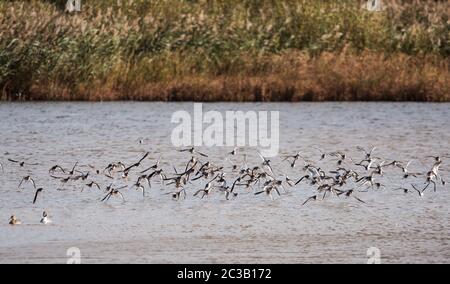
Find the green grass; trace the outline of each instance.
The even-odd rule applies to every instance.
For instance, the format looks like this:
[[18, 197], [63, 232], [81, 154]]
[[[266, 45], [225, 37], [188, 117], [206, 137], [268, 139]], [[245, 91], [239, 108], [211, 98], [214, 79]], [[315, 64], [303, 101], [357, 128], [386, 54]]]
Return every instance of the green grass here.
[[[225, 95], [195, 96], [205, 88], [209, 88], [207, 81], [235, 82], [240, 78], [249, 84], [253, 77], [263, 81], [269, 77], [277, 77], [277, 81], [288, 86], [296, 81], [292, 96], [279, 96], [285, 99], [310, 97], [315, 100], [313, 81], [301, 82], [304, 77], [299, 75], [309, 68], [320, 77], [331, 71], [319, 69], [321, 60], [330, 54], [339, 59], [344, 55], [350, 62], [360, 62], [360, 56], [374, 56], [381, 61], [380, 68], [401, 61], [406, 72], [421, 81], [419, 90], [409, 81], [400, 81], [411, 95], [410, 99], [449, 101], [448, 87], [437, 88], [427, 85], [437, 81], [449, 79], [450, 31], [450, 4], [446, 1], [423, 1], [419, 4], [408, 3], [388, 5], [384, 12], [372, 13], [363, 10], [357, 1], [257, 0], [177, 0], [154, 1], [134, 0], [125, 1], [83, 0], [83, 12], [72, 15], [65, 14], [62, 8], [65, 1], [0, 1], [0, 89], [3, 99], [17, 99], [19, 94], [25, 99], [88, 100], [140, 99], [145, 100], [196, 99], [227, 100]], [[374, 72], [370, 90], [366, 90], [365, 82], [360, 82], [370, 100], [373, 92], [386, 92], [378, 75]], [[238, 100], [249, 100], [256, 95], [250, 91], [241, 92], [239, 88], [226, 91]], [[349, 88], [338, 84], [339, 76], [334, 76], [334, 81], [314, 82], [340, 88]], [[388, 99], [403, 99], [404, 95], [393, 93]], [[353, 78], [341, 78], [342, 84], [347, 84]], [[187, 93], [179, 99], [177, 92]], [[292, 62], [279, 62], [287, 57]], [[341, 68], [353, 67], [342, 63]], [[347, 97], [356, 97], [351, 92]], [[333, 99], [323, 95], [323, 99]]]

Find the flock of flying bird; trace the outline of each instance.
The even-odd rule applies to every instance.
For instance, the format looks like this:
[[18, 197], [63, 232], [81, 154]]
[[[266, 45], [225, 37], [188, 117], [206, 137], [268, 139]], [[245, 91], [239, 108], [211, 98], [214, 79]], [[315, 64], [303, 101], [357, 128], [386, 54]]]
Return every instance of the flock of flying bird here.
[[[173, 167], [173, 173], [161, 168], [161, 156], [152, 165], [148, 163], [150, 152], [145, 153], [136, 163], [126, 164], [122, 162], [111, 163], [102, 169], [91, 165], [81, 165], [77, 162], [69, 169], [56, 165], [48, 169], [49, 177], [61, 183], [57, 191], [67, 190], [67, 185], [81, 185], [81, 192], [88, 188], [103, 191], [105, 196], [99, 201], [107, 202], [112, 198], [118, 198], [125, 202], [124, 193], [126, 189], [140, 191], [145, 198], [146, 191], [152, 188], [152, 182], [160, 182], [162, 194], [170, 197], [174, 200], [187, 199], [189, 189], [197, 188], [194, 183], [204, 179], [205, 185], [198, 190], [192, 190], [193, 196], [201, 199], [211, 196], [214, 191], [223, 194], [226, 200], [235, 199], [244, 190], [255, 195], [266, 195], [273, 200], [275, 195], [280, 196], [289, 189], [309, 187], [314, 190], [314, 194], [302, 202], [302, 207], [310, 202], [332, 196], [352, 198], [362, 203], [366, 202], [359, 197], [360, 192], [386, 187], [379, 181], [388, 171], [397, 175], [411, 186], [404, 186], [393, 189], [404, 193], [415, 192], [422, 197], [431, 185], [434, 191], [439, 187], [448, 185], [441, 175], [440, 168], [444, 159], [450, 156], [429, 156], [429, 171], [411, 173], [409, 167], [414, 161], [405, 162], [384, 159], [376, 155], [377, 148], [373, 147], [369, 150], [357, 147], [362, 156], [357, 162], [341, 151], [325, 152], [317, 147], [319, 163], [307, 158], [300, 152], [284, 157], [281, 162], [295, 170], [299, 176], [296, 180], [284, 175], [280, 175], [272, 161], [264, 157], [258, 152], [261, 162], [253, 166], [249, 166], [246, 154], [240, 155], [238, 147], [226, 155], [233, 178], [229, 178], [225, 168], [208, 161], [208, 156], [194, 148], [183, 149], [177, 151], [189, 154], [190, 160], [180, 169]], [[32, 203], [37, 204], [40, 195], [47, 190], [38, 186], [34, 178], [29, 175], [22, 178], [18, 183], [18, 191], [28, 186], [34, 189]], [[38, 164], [8, 158], [8, 163], [23, 168], [38, 166]], [[11, 226], [23, 223], [13, 215], [8, 222]], [[47, 212], [43, 212], [41, 223], [46, 224], [51, 223]], [[320, 163], [326, 163], [334, 169], [327, 171], [320, 167]], [[0, 164], [0, 173], [4, 172], [4, 164]], [[423, 182], [423, 186], [414, 182]], [[100, 178], [105, 185], [101, 185]]]

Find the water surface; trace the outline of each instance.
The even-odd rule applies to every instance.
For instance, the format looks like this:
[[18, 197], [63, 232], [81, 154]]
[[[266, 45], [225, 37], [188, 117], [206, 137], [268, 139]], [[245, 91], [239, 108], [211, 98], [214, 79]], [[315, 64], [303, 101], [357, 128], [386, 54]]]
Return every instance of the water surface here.
[[[294, 263], [303, 262], [366, 263], [368, 247], [380, 248], [383, 263], [416, 262], [450, 262], [450, 189], [440, 187], [437, 193], [430, 191], [421, 199], [418, 195], [392, 191], [396, 187], [409, 184], [401, 180], [401, 172], [396, 171], [382, 180], [386, 188], [359, 194], [368, 204], [363, 204], [351, 199], [330, 198], [301, 207], [302, 202], [314, 193], [314, 188], [303, 185], [291, 190], [272, 201], [264, 195], [256, 196], [242, 189], [237, 199], [228, 201], [219, 193], [201, 201], [191, 195], [205, 183], [195, 183], [188, 187], [189, 198], [178, 202], [171, 200], [156, 183], [143, 200], [141, 193], [125, 189], [126, 204], [114, 198], [108, 203], [100, 203], [104, 193], [96, 190], [81, 191], [80, 184], [69, 184], [66, 191], [56, 191], [60, 184], [48, 176], [48, 169], [56, 163], [69, 168], [77, 161], [84, 165], [91, 164], [101, 168], [114, 161], [133, 163], [146, 151], [151, 151], [148, 167], [163, 153], [163, 167], [170, 173], [173, 165], [180, 169], [191, 156], [176, 152], [170, 141], [170, 135], [174, 125], [170, 123], [172, 112], [179, 110], [193, 111], [191, 103], [44, 103], [0, 104], [0, 160], [6, 171], [0, 174], [0, 263], [65, 263], [67, 248], [77, 247], [81, 250], [82, 262], [205, 263], [227, 262], [234, 263]], [[433, 161], [425, 159], [427, 155], [449, 153], [450, 127], [448, 123], [450, 112], [449, 104], [385, 103], [220, 104], [204, 104], [205, 110], [280, 110], [280, 156], [301, 150], [318, 161], [318, 152], [310, 147], [316, 146], [328, 151], [345, 150], [356, 160], [362, 158], [355, 146], [379, 145], [378, 154], [386, 158], [404, 161], [417, 158], [410, 171], [426, 171]], [[29, 186], [18, 192], [17, 187], [22, 177], [31, 174], [45, 191], [35, 206], [31, 204], [35, 191]], [[223, 156], [230, 148], [202, 148], [214, 163], [229, 167]], [[293, 170], [279, 158], [274, 158], [276, 169], [294, 179], [304, 174], [300, 168]], [[39, 166], [21, 168], [6, 161], [10, 158], [38, 162]], [[39, 225], [42, 210], [48, 210], [54, 223], [48, 226]], [[7, 220], [13, 213], [25, 222], [22, 226], [10, 227]], [[253, 149], [245, 149], [253, 166], [260, 162]], [[449, 176], [449, 165], [445, 163], [442, 167], [444, 177]], [[322, 168], [331, 170], [335, 165], [321, 161]], [[105, 186], [110, 181], [95, 176]], [[413, 181], [422, 185], [423, 179]]]

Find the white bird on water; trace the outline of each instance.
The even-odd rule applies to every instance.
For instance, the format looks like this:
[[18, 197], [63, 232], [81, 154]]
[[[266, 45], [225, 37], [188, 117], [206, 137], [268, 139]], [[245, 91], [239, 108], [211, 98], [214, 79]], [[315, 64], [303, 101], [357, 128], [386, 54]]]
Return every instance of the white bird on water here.
[[11, 216], [9, 221], [9, 225], [20, 225], [22, 224], [21, 220], [17, 219], [16, 216], [12, 215], [14, 216]]
[[46, 211], [43, 212], [43, 217], [40, 222], [42, 224], [46, 225], [52, 223], [52, 221], [50, 220]]

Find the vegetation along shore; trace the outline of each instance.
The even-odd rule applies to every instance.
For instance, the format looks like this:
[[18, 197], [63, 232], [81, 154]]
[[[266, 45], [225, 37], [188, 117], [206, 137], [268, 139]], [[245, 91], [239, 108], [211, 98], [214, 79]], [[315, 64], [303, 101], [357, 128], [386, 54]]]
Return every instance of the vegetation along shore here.
[[351, 0], [332, 1], [286, 0], [170, 0], [160, 1], [128, 0], [120, 1], [98, 0], [84, 0], [81, 12], [68, 14], [62, 9], [60, 1], [0, 1], [0, 96], [2, 100], [104, 101], [121, 100], [166, 101], [427, 101], [450, 102], [450, 1], [384, 1], [383, 11], [371, 12], [362, 8], [362, 2]]

